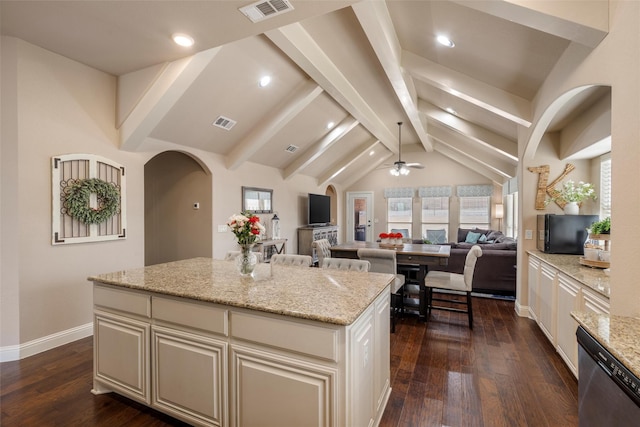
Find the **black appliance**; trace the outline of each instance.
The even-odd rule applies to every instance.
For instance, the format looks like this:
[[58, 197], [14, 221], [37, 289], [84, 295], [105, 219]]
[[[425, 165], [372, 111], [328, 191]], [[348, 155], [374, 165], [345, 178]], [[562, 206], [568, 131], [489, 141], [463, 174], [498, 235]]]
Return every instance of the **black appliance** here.
[[314, 226], [319, 226], [326, 225], [331, 223], [331, 197], [326, 195], [313, 194], [309, 193], [308, 196], [308, 224]]
[[583, 255], [584, 251], [584, 244], [587, 237], [587, 229], [595, 222], [599, 220], [599, 215], [565, 215], [546, 214], [537, 216], [537, 249], [546, 253]]
[[618, 427], [637, 426], [640, 421], [640, 379], [632, 373], [594, 338], [580, 326], [577, 330], [579, 379], [578, 384], [578, 411], [580, 427], [592, 427], [613, 426]]

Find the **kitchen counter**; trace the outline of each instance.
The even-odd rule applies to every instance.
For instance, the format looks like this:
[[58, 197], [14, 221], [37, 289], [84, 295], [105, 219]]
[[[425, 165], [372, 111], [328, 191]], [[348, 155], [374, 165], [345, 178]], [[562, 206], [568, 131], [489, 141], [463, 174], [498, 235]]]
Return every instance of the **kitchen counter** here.
[[603, 271], [603, 269], [584, 266], [579, 263], [580, 255], [552, 254], [545, 253], [537, 250], [529, 250], [527, 253], [549, 264], [558, 270], [574, 279], [598, 293], [608, 298], [610, 294], [610, 286], [609, 277]]
[[638, 344], [640, 341], [640, 319], [631, 317], [580, 312], [573, 311], [570, 315], [591, 335], [633, 373], [640, 378], [640, 348]]
[[253, 277], [243, 277], [239, 275], [233, 262], [203, 258], [197, 258], [92, 276], [87, 280], [111, 285], [208, 302], [341, 325], [351, 324], [391, 282], [393, 276], [388, 274], [351, 272], [313, 268], [300, 268], [262, 263], [257, 265]]
[[88, 277], [93, 282], [94, 356], [93, 394], [116, 392], [195, 426], [292, 425], [375, 426], [379, 424], [390, 394], [390, 284], [395, 276], [387, 274], [277, 265], [262, 263], [257, 265], [253, 276], [244, 277], [239, 274], [234, 262], [201, 258], [196, 258]]

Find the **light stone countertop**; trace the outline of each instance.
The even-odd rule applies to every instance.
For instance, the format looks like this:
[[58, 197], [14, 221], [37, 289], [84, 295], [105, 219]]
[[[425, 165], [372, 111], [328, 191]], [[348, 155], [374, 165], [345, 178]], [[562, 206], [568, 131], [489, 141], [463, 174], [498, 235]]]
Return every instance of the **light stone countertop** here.
[[640, 377], [640, 346], [638, 345], [640, 341], [640, 319], [631, 317], [590, 313], [584, 312], [572, 312], [571, 315], [592, 336], [635, 375]]
[[393, 280], [394, 276], [390, 274], [372, 273], [322, 269], [313, 267], [297, 267], [259, 263], [252, 278], [239, 275], [234, 262], [204, 258], [191, 259], [87, 277], [90, 281], [160, 294], [197, 300], [341, 325], [348, 325], [354, 322], [357, 318]]
[[527, 253], [551, 265], [560, 271], [609, 299], [610, 291], [610, 284], [609, 277], [603, 271], [603, 269], [584, 266], [579, 263], [580, 255], [553, 254], [549, 254], [536, 250], [529, 250]]

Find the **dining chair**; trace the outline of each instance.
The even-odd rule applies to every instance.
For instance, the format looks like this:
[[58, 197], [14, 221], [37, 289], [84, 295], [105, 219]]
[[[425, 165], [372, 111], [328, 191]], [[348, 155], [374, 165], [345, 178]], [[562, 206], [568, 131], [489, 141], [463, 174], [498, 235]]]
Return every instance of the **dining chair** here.
[[340, 258], [336, 258], [326, 257], [323, 261], [320, 268], [327, 269], [335, 269], [353, 271], [368, 272], [371, 265], [369, 261], [357, 259]]
[[284, 265], [293, 266], [310, 267], [312, 264], [312, 257], [308, 255], [286, 254], [274, 254], [270, 259], [270, 263], [274, 265]]
[[[229, 261], [235, 260], [237, 256], [239, 256], [241, 252], [239, 251], [228, 251], [225, 256], [224, 260]], [[257, 258], [257, 262], [260, 263], [264, 261], [263, 254], [260, 252], [254, 252]]]
[[395, 278], [391, 286], [391, 331], [395, 333], [395, 326], [397, 314], [404, 311], [404, 300], [403, 292], [405, 279], [404, 275], [397, 273], [397, 268], [396, 253], [394, 250], [384, 249], [360, 248], [357, 252], [359, 259], [369, 261], [371, 265], [369, 272], [393, 274]]
[[[428, 320], [432, 309], [437, 310], [442, 310], [461, 313], [467, 313], [468, 318], [469, 328], [473, 330], [473, 324], [472, 303], [471, 294], [473, 282], [473, 276], [478, 257], [482, 257], [482, 251], [479, 245], [474, 245], [466, 255], [464, 269], [462, 274], [438, 271], [429, 271], [425, 278], [427, 310], [426, 316]], [[445, 303], [447, 305], [434, 305], [434, 301]], [[466, 298], [460, 299], [461, 294]]]
[[322, 262], [325, 257], [331, 257], [331, 245], [328, 239], [319, 239], [312, 242], [312, 246], [315, 250], [318, 260], [318, 266], [322, 266]]

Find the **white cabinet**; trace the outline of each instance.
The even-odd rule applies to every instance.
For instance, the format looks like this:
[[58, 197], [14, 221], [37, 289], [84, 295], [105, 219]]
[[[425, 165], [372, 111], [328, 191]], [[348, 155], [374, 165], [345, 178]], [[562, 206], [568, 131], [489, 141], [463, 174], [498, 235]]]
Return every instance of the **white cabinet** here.
[[538, 299], [539, 295], [538, 286], [540, 267], [541, 264], [539, 260], [533, 257], [529, 257], [528, 284], [528, 297], [529, 317], [537, 322], [539, 313], [538, 304]]
[[540, 270], [538, 286], [538, 290], [539, 296], [538, 300], [539, 304], [539, 312], [538, 321], [541, 329], [552, 343], [555, 345], [555, 329], [556, 307], [556, 270], [550, 266], [543, 263]]
[[583, 311], [601, 314], [609, 314], [609, 303], [608, 299], [552, 265], [533, 256], [529, 256], [528, 265], [528, 281], [529, 315], [537, 324], [554, 346], [568, 367], [577, 378], [578, 374], [578, 347], [575, 333], [579, 324], [571, 315], [571, 311]]
[[578, 351], [576, 336], [577, 322], [571, 315], [571, 311], [579, 310], [579, 299], [581, 288], [580, 283], [560, 272], [558, 275], [557, 312], [557, 350], [573, 374], [577, 377]]
[[583, 289], [583, 301], [582, 310], [586, 312], [591, 312], [597, 314], [610, 314], [610, 304], [608, 300], [597, 293], [591, 290], [587, 289]]
[[150, 314], [150, 297], [142, 293], [99, 287], [94, 287], [94, 341], [100, 345], [94, 345], [94, 382], [92, 392], [98, 394], [114, 391], [146, 404], [150, 404], [150, 352], [149, 347], [150, 327], [149, 320]]
[[390, 298], [388, 286], [351, 325], [338, 325], [180, 298], [122, 289], [95, 283], [94, 288], [94, 393], [115, 391], [193, 425], [206, 426], [370, 426], [379, 424], [390, 394], [389, 304]]

